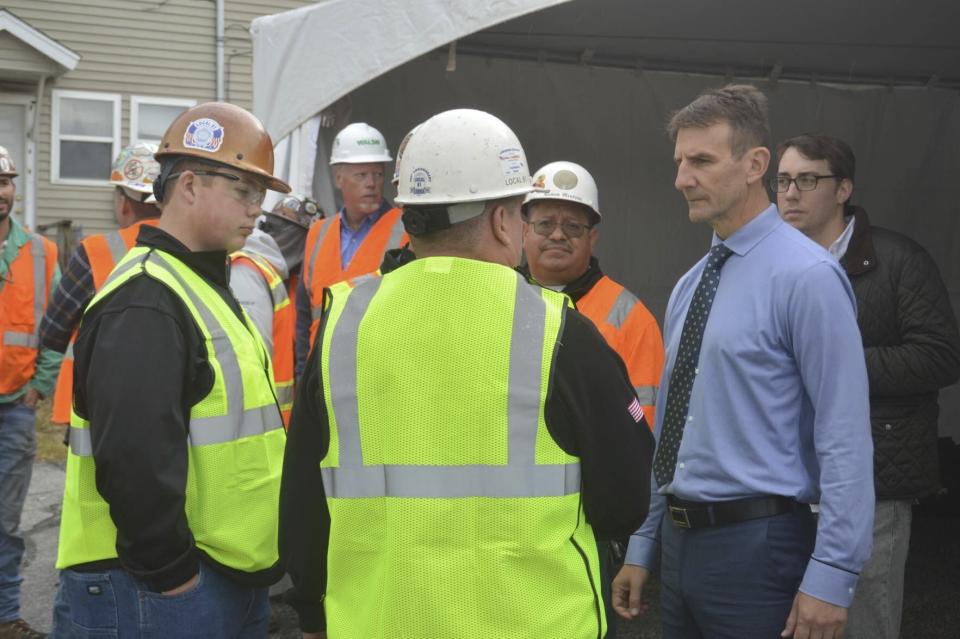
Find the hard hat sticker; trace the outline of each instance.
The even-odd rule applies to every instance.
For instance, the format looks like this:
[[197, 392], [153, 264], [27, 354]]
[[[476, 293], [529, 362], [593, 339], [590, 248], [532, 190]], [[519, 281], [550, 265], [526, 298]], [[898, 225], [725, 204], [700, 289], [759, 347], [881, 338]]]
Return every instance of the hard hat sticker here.
[[143, 176], [144, 171], [143, 164], [138, 160], [134, 158], [130, 158], [123, 167], [123, 174], [125, 178], [132, 181], [137, 180]]
[[13, 170], [11, 161], [5, 156], [0, 156], [0, 172], [9, 172]]
[[523, 151], [518, 148], [507, 148], [500, 151], [499, 156], [501, 166], [504, 176], [522, 175], [525, 171], [525, 160]]
[[579, 181], [575, 173], [564, 168], [556, 173], [553, 179], [555, 186], [563, 190], [569, 190], [575, 188]]
[[215, 120], [207, 118], [192, 121], [187, 128], [184, 134], [183, 143], [183, 147], [209, 152], [216, 152], [222, 144], [224, 135], [224, 128]]
[[432, 177], [429, 171], [423, 168], [416, 168], [411, 172], [409, 180], [410, 182], [410, 192], [415, 195], [425, 195], [431, 193], [431, 187]]
[[545, 185], [546, 175], [544, 174], [539, 174], [536, 178], [532, 185], [532, 188], [537, 189], [544, 189]]

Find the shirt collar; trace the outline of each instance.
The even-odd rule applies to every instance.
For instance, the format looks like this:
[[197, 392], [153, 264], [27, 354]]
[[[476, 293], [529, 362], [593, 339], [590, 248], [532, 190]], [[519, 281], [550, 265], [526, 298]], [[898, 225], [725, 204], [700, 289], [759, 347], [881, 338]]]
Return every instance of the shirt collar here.
[[856, 219], [852, 216], [848, 218], [846, 226], [844, 230], [836, 240], [829, 246], [828, 250], [838, 261], [842, 260], [848, 249], [853, 232]]
[[172, 235], [156, 227], [148, 225], [142, 225], [138, 233], [137, 240], [138, 245], [159, 249], [174, 256], [207, 280], [222, 287], [227, 287], [229, 281], [227, 252], [223, 250], [207, 251], [192, 251]]
[[755, 247], [760, 241], [784, 223], [779, 215], [776, 205], [771, 203], [763, 212], [733, 233], [730, 237], [722, 240], [714, 233], [711, 244], [712, 247], [722, 242], [735, 253], [742, 257]]
[[[377, 211], [365, 217], [358, 228], [357, 231], [368, 228], [377, 222], [383, 214], [392, 209], [390, 203], [383, 199], [380, 206]], [[349, 231], [354, 232], [345, 222], [344, 219], [345, 208], [341, 208], [339, 212], [341, 227]]]

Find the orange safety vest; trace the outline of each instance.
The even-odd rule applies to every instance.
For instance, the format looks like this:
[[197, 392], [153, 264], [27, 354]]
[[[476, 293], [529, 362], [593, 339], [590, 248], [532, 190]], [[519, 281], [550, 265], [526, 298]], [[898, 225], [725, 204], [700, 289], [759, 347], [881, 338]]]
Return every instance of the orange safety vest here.
[[295, 307], [287, 292], [286, 285], [273, 265], [260, 256], [242, 249], [230, 255], [232, 264], [245, 263], [253, 265], [261, 274], [270, 292], [274, 307], [272, 326], [273, 351], [271, 355], [273, 365], [277, 399], [283, 419], [284, 427], [288, 426], [294, 394]]
[[11, 394], [19, 390], [32, 379], [36, 370], [36, 362], [40, 346], [39, 337], [39, 328], [51, 294], [51, 285], [56, 267], [57, 255], [56, 245], [49, 240], [37, 234], [28, 232], [28, 240], [20, 249], [0, 284], [0, 378], [0, 394]]
[[607, 276], [603, 276], [576, 304], [577, 310], [590, 319], [595, 325], [608, 344], [623, 360], [647, 419], [648, 426], [653, 430], [655, 413], [655, 402], [664, 360], [664, 347], [660, 330], [654, 317], [637, 297]]
[[[82, 239], [81, 244], [85, 250], [93, 279], [95, 292], [100, 290], [115, 266], [135, 244], [141, 225], [157, 226], [160, 218], [152, 218], [137, 222], [126, 228], [109, 233], [93, 235]], [[77, 327], [75, 327], [62, 361], [54, 396], [51, 418], [51, 422], [58, 424], [69, 424], [72, 401], [73, 379], [73, 347], [77, 334]]]
[[355, 253], [346, 269], [341, 268], [340, 237], [341, 214], [320, 220], [312, 225], [307, 235], [303, 268], [304, 287], [309, 297], [312, 316], [309, 344], [313, 344], [322, 312], [323, 290], [337, 283], [375, 272], [379, 269], [385, 253], [390, 249], [399, 248], [408, 242], [401, 218], [402, 212], [401, 208], [393, 208], [383, 214], [372, 227]]

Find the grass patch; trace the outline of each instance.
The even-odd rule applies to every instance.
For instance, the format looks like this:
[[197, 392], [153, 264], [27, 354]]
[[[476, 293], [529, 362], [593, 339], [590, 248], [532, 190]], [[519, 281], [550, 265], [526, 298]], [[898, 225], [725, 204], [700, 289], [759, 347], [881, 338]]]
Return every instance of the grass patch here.
[[64, 431], [65, 426], [51, 424], [50, 419], [52, 408], [52, 402], [49, 398], [38, 404], [36, 412], [37, 452], [36, 460], [66, 464], [67, 448], [63, 445]]

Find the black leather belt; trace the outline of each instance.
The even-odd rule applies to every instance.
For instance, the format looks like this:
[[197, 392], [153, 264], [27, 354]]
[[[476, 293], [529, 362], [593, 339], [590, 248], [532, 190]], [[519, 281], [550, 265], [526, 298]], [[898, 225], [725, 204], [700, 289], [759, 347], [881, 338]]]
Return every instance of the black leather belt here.
[[667, 502], [668, 513], [674, 525], [681, 528], [699, 528], [725, 525], [799, 511], [809, 511], [809, 505], [781, 496], [766, 496], [719, 502], [700, 502], [684, 500], [668, 495]]

